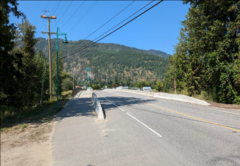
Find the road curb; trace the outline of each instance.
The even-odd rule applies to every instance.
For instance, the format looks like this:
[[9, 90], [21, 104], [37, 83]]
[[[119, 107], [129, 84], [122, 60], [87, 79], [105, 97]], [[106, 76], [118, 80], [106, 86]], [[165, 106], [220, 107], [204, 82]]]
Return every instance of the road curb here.
[[191, 103], [195, 104], [204, 105], [208, 105], [206, 106], [210, 105], [209, 103], [203, 100], [198, 99], [190, 97], [185, 95], [176, 94], [162, 93], [164, 92], [156, 93], [152, 92], [138, 91], [134, 90], [120, 89], [115, 89], [119, 91], [124, 91], [126, 92], [138, 94], [152, 97], [165, 99], [179, 101]]

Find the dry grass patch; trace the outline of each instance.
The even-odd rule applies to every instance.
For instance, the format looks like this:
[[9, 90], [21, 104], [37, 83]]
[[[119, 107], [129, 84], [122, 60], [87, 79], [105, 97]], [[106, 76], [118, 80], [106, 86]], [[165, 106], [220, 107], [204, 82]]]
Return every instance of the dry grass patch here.
[[34, 165], [37, 166], [44, 165], [48, 166], [52, 165], [52, 159], [51, 140], [54, 126], [55, 122], [55, 121], [38, 124], [21, 124], [14, 127], [9, 128], [1, 132], [1, 166], [30, 166]]
[[3, 118], [1, 122], [1, 166], [37, 166], [44, 165], [48, 166], [52, 165], [52, 156], [51, 141], [54, 129], [55, 121], [54, 117], [64, 106], [68, 101], [69, 96], [70, 92], [68, 92], [65, 98], [60, 100], [60, 107], [58, 110], [56, 107], [56, 101], [54, 100], [46, 102], [41, 106], [37, 106], [34, 108], [26, 110], [9, 115]]

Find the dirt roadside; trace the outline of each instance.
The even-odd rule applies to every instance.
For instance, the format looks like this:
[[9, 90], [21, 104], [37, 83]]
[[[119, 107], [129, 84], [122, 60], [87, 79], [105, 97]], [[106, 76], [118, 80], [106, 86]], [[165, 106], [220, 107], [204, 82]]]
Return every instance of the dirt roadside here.
[[54, 130], [55, 120], [50, 122], [43, 123], [39, 125], [37, 124], [23, 124], [9, 128], [1, 132], [1, 166], [52, 166], [52, 149], [51, 142]]
[[62, 97], [59, 101], [60, 108], [56, 108], [56, 100], [54, 99], [51, 101], [47, 101], [42, 104], [30, 109], [24, 110], [20, 112], [15, 112], [11, 115], [7, 114], [1, 122], [1, 161], [0, 165], [3, 166], [51, 166], [53, 161], [52, 160], [52, 138], [54, 131], [56, 121], [55, 117], [65, 106], [72, 97], [72, 91], [71, 90], [62, 93]]
[[215, 107], [229, 109], [235, 109], [239, 111], [240, 111], [240, 105], [229, 104], [225, 104], [213, 102], [208, 103], [210, 104], [210, 107]]

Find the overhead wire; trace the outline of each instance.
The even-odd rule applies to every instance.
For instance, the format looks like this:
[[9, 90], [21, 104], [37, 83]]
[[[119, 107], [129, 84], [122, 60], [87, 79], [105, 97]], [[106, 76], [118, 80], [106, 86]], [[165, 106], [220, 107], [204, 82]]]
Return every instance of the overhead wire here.
[[[66, 12], [69, 8], [73, 1], [74, 0], [72, 0], [70, 4], [69, 4], [67, 8], [63, 13], [58, 22], [60, 22], [60, 21], [62, 17]], [[56, 23], [55, 26], [53, 28], [57, 25]]]
[[[54, 10], [59, 2], [57, 2], [57, 3], [53, 8], [51, 11], [55, 11]], [[52, 14], [53, 16], [53, 13]]]
[[96, 1], [91, 7], [83, 16], [84, 17], [80, 17], [82, 18], [72, 27], [73, 28], [69, 30], [68, 33], [73, 29], [74, 29], [75, 26], [87, 15], [90, 10], [91, 12], [91, 10], [95, 5], [98, 1]]
[[[159, 1], [159, 2], [149, 8], [138, 15], [129, 21], [124, 24], [113, 31], [109, 33], [103, 37], [99, 39], [91, 44], [77, 51], [78, 52], [80, 52], [88, 47], [89, 47], [94, 44], [103, 39], [112, 34], [118, 30], [125, 26], [136, 19], [142, 15], [156, 6], [162, 2], [164, 1], [162, 0]], [[63, 57], [61, 58], [64, 58], [69, 57], [67, 56]], [[74, 54], [77, 52], [73, 53]]]
[[49, 0], [45, 8], [46, 10], [49, 3]]
[[[114, 28], [116, 27], [131, 17], [143, 9], [149, 5], [153, 2], [154, 2], [154, 0], [144, 6], [140, 9], [125, 19], [110, 29], [99, 36], [92, 41], [97, 40], [97, 41], [95, 42], [90, 41], [89, 43], [83, 46], [83, 47], [77, 50], [78, 53], [79, 50], [81, 51], [86, 48], [92, 45], [106, 37], [113, 33], [113, 32], [110, 33], [104, 37], [99, 40], [96, 39], [98, 39], [99, 38], [110, 31]], [[141, 15], [146, 12], [146, 9], [145, 11], [131, 20], [130, 19], [130, 23], [132, 21]], [[151, 8], [155, 7], [154, 5], [148, 9], [147, 10], [147, 11], [151, 9]], [[129, 23], [129, 20], [128, 22], [121, 26], [122, 27]], [[162, 1], [158, 1], [160, 2], [155, 5], [157, 5], [163, 1], [164, 0], [160, 0]], [[117, 30], [119, 29], [121, 28], [117, 28]], [[74, 53], [73, 54], [77, 53], [76, 52]], [[116, 31], [115, 29], [114, 32]]]
[[60, 0], [54, 12], [53, 11], [53, 16], [57, 10], [59, 6], [62, 1]]
[[76, 9], [78, 10], [74, 10], [76, 11], [70, 16], [72, 17], [69, 17], [69, 18], [62, 27], [61, 25], [61, 28], [63, 28], [70, 19], [74, 17], [73, 16], [81, 7], [85, 1], [85, 0], [81, 3], [81, 5]]
[[[162, 0], [160, 0], [160, 1], [146, 10], [132, 19], [116, 29], [108, 34], [101, 38], [89, 45], [83, 48], [78, 51], [79, 52], [87, 48], [88, 47], [89, 47], [94, 44], [105, 38], [115, 32], [123, 27], [136, 19], [148, 11], [156, 6], [162, 2], [164, 1]], [[75, 51], [74, 55], [76, 53]]]
[[147, 4], [135, 12], [131, 15], [124, 19], [124, 20], [117, 24], [113, 27], [108, 30], [101, 35], [94, 39], [95, 40], [96, 40], [102, 36], [110, 31], [124, 22], [137, 13], [149, 5], [155, 1], [156, 0], [153, 0]]
[[[137, 11], [122, 21], [116, 25], [105, 32], [93, 40], [93, 41], [98, 39], [99, 38], [113, 29], [128, 19], [143, 9], [155, 1], [153, 0], [151, 2], [147, 4]], [[87, 45], [93, 42], [90, 41], [89, 43], [82, 47], [88, 46]]]
[[56, 15], [57, 16], [62, 10], [65, 6], [65, 4], [69, 1], [65, 1], [65, 2], [60, 10]]
[[[87, 39], [89, 37], [100, 29], [109, 22], [117, 16], [131, 5], [135, 2], [135, 0], [129, 4], [120, 11], [106, 22], [93, 32], [84, 39], [83, 40]], [[74, 47], [76, 46], [74, 46], [69, 49], [72, 49]]]
[[92, 35], [104, 26], [113, 19], [121, 13], [135, 2], [135, 0], [129, 4], [114, 16], [111, 18], [97, 29], [85, 38], [85, 39], [91, 36]]

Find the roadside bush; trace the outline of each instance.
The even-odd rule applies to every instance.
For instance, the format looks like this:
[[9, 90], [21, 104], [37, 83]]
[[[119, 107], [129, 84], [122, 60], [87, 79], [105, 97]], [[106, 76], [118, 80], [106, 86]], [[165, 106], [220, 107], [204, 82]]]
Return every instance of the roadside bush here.
[[72, 84], [73, 80], [72, 82], [71, 78], [65, 78], [62, 83], [62, 87], [63, 91], [66, 91], [71, 90], [73, 85], [72, 86], [73, 82]]
[[100, 89], [101, 86], [98, 84], [94, 84], [90, 87], [92, 87], [92, 89]]
[[113, 84], [112, 87], [115, 88], [120, 86], [117, 84]]

